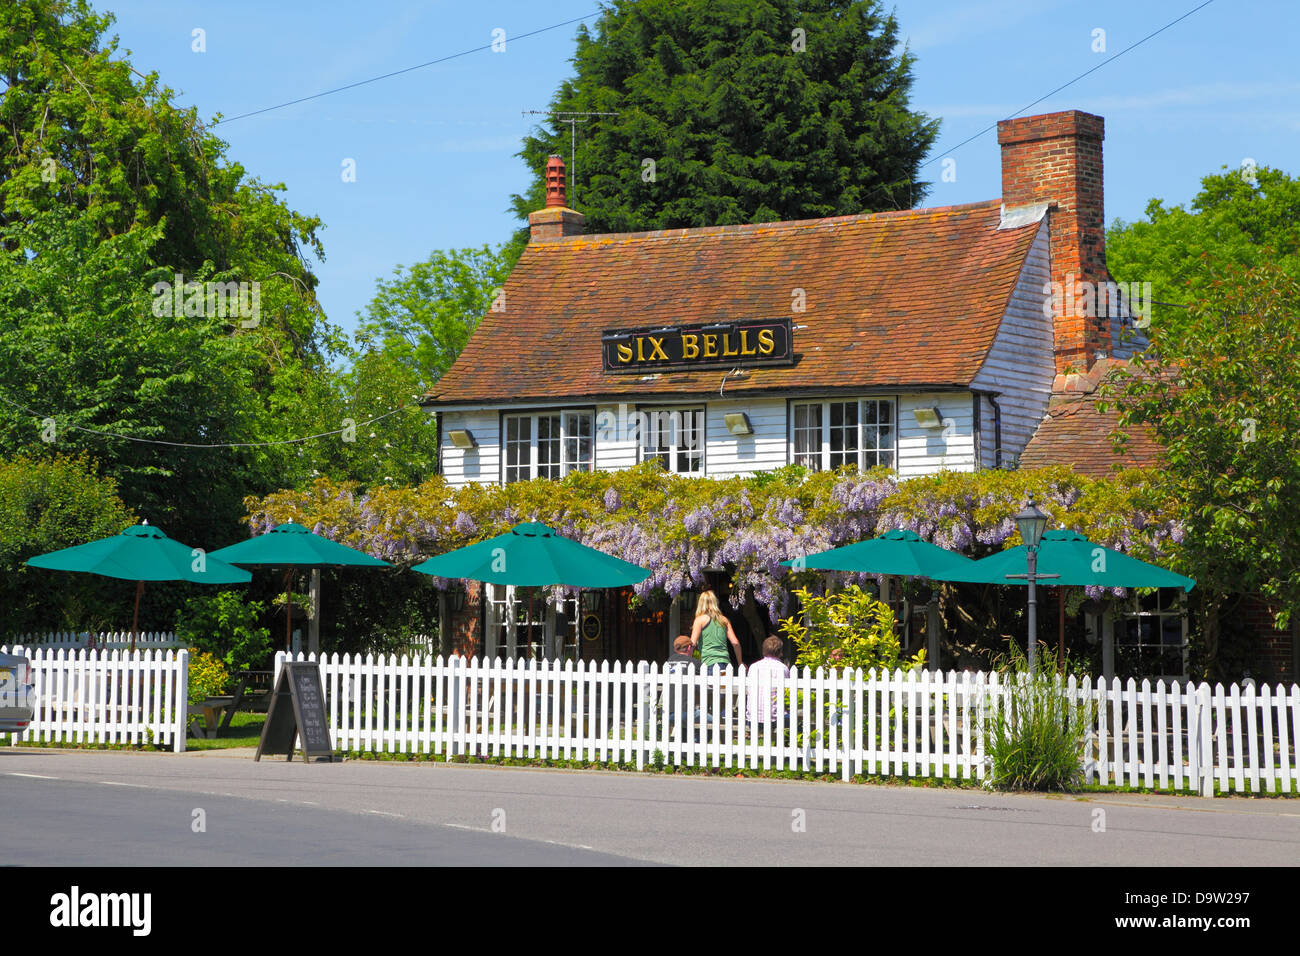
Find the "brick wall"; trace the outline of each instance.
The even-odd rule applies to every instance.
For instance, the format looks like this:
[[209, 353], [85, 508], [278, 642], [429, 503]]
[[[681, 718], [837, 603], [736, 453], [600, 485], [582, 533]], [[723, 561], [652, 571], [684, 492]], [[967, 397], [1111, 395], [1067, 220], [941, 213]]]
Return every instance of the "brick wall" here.
[[467, 593], [463, 609], [450, 614], [452, 651], [466, 657], [481, 655], [483, 648], [483, 613], [484, 585], [480, 582], [466, 580], [465, 584]]
[[1110, 348], [1110, 328], [1103, 309], [1085, 307], [1081, 281], [1094, 283], [1094, 290], [1109, 279], [1104, 250], [1105, 234], [1102, 149], [1104, 122], [1101, 117], [1075, 110], [999, 122], [998, 138], [1002, 153], [1002, 201], [1007, 208], [1042, 203], [1056, 204], [1049, 214], [1049, 248], [1052, 280], [1061, 291], [1064, 308], [1055, 316], [1055, 358], [1058, 373], [1070, 367], [1086, 372], [1099, 355]]
[[1291, 682], [1298, 680], [1294, 665], [1293, 634], [1289, 631], [1278, 631], [1274, 625], [1274, 610], [1257, 596], [1247, 596], [1242, 601], [1240, 612], [1256, 639], [1251, 669], [1251, 674], [1261, 680]]

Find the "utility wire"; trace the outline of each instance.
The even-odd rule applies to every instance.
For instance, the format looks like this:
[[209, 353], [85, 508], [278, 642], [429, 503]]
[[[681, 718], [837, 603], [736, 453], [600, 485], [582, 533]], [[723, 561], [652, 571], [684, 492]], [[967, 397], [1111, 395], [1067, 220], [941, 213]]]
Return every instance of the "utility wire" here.
[[[215, 126], [266, 113], [373, 83], [466, 56], [492, 48], [493, 42], [485, 45], [451, 54], [406, 68], [295, 99], [290, 101], [214, 121], [210, 126]], [[513, 36], [507, 35], [506, 40], [515, 42], [583, 21], [603, 12], [598, 9], [589, 14], [529, 32]]]
[[[1190, 10], [1093, 67], [1031, 102], [1003, 119], [986, 127], [954, 146], [921, 163], [917, 168], [918, 171], [951, 154], [996, 128], [999, 122], [1012, 119], [1104, 67], [1212, 3], [1215, 0], [1205, 0], [1205, 2]], [[883, 183], [878, 189], [887, 188]]]
[[[88, 428], [68, 423], [63, 428], [104, 438], [112, 438], [144, 444], [183, 448], [204, 449], [223, 449], [264, 447], [299, 444], [318, 439], [341, 434], [351, 429], [359, 428], [384, 419], [411, 406], [409, 402], [381, 414], [346, 427], [299, 438], [271, 441], [253, 442], [217, 443], [205, 444], [143, 438], [109, 431]], [[41, 414], [0, 394], [0, 401], [28, 415], [40, 420], [54, 417]]]

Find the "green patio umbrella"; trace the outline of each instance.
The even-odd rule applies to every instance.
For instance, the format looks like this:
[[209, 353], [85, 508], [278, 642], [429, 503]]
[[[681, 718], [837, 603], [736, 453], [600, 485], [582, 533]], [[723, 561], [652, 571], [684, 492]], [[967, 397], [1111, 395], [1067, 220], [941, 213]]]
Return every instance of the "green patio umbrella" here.
[[[415, 571], [437, 577], [466, 579], [519, 587], [541, 587], [561, 585], [579, 588], [615, 588], [633, 585], [649, 577], [649, 570], [556, 534], [550, 527], [540, 523], [521, 523], [502, 535], [431, 558], [413, 567]], [[532, 591], [529, 600], [529, 619], [532, 619]]]
[[928, 542], [909, 529], [894, 529], [878, 537], [796, 559], [780, 562], [784, 566], [799, 570], [806, 569], [876, 574], [904, 577], [922, 577], [948, 581], [950, 574], [966, 572], [974, 563], [971, 559]]
[[[1076, 530], [1045, 530], [1038, 548], [1037, 574], [1057, 576], [1041, 583], [1056, 586], [1090, 586], [1136, 588], [1178, 587], [1189, 593], [1195, 585], [1194, 580], [1094, 543]], [[997, 553], [974, 563], [965, 571], [959, 570], [949, 580], [994, 584], [1027, 585], [1027, 547], [1023, 545]], [[1064, 591], [1059, 596], [1058, 660], [1064, 657]]]
[[801, 558], [780, 562], [783, 566], [802, 569], [827, 570], [949, 580], [949, 573], [967, 571], [976, 563], [965, 556], [924, 541], [913, 530], [897, 529], [875, 538]]
[[279, 525], [266, 533], [213, 552], [213, 556], [230, 564], [258, 568], [284, 568], [286, 595], [286, 651], [290, 643], [292, 575], [296, 569], [341, 566], [389, 567], [389, 563], [314, 533], [300, 524], [288, 522]]
[[584, 588], [612, 588], [634, 585], [649, 576], [649, 570], [558, 535], [548, 526], [538, 523], [521, 523], [502, 535], [434, 557], [414, 566], [412, 570], [437, 577], [471, 579], [490, 583], [530, 587], [562, 585]]
[[94, 574], [138, 582], [132, 630], [132, 650], [138, 628], [139, 605], [146, 581], [187, 581], [209, 584], [242, 584], [251, 581], [251, 574], [228, 564], [215, 556], [168, 538], [157, 528], [145, 524], [129, 527], [120, 534], [31, 558], [25, 564], [38, 568]]
[[[1075, 530], [1047, 530], [1043, 535], [1038, 549], [1037, 570], [1040, 575], [1058, 575], [1051, 585], [1068, 586], [1139, 587], [1145, 588], [1176, 587], [1189, 591], [1196, 585], [1194, 580], [1094, 543]], [[1009, 574], [1025, 575], [1027, 564], [1027, 548], [1022, 545], [971, 563], [964, 570], [959, 568], [945, 579], [965, 582], [1026, 585], [1025, 577], [1007, 578]]]

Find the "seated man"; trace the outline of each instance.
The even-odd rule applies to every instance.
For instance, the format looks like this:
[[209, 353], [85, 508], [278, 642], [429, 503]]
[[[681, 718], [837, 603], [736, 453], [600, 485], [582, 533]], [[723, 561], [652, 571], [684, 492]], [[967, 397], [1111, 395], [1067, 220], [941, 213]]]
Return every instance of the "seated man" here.
[[[789, 677], [789, 668], [780, 660], [784, 649], [782, 638], [770, 635], [762, 644], [763, 659], [750, 666], [746, 677], [747, 689], [746, 717], [751, 724], [775, 723], [778, 711], [778, 692], [776, 688], [778, 677]], [[760, 698], [761, 692], [770, 687], [770, 706], [765, 706]]]
[[[664, 674], [692, 674], [697, 673], [699, 662], [692, 654], [691, 640], [689, 635], [680, 635], [674, 640], [673, 651], [666, 662], [663, 669]], [[677, 705], [671, 688], [665, 688], [665, 693], [668, 698], [668, 718], [671, 726], [675, 721], [676, 717]], [[684, 694], [687, 688], [683, 687], [677, 690], [677, 694]], [[694, 715], [698, 718], [698, 712]]]
[[674, 673], [684, 670], [689, 673], [693, 671], [685, 669], [684, 665], [691, 665], [691, 669], [700, 662], [692, 654], [691, 640], [689, 635], [680, 635], [674, 640], [673, 652], [669, 657], [664, 667], [665, 672]]

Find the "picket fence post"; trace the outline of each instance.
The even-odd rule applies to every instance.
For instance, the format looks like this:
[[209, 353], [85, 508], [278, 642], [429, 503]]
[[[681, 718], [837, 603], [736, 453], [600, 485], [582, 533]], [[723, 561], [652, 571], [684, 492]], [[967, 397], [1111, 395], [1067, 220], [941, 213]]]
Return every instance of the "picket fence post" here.
[[181, 648], [176, 655], [175, 679], [173, 684], [175, 697], [173, 715], [173, 752], [181, 753], [186, 750], [188, 731], [188, 686], [189, 652], [188, 648]]

